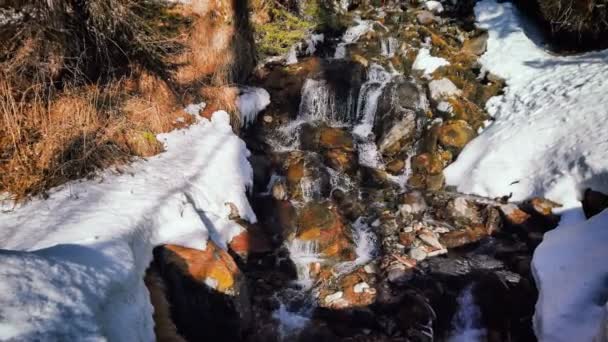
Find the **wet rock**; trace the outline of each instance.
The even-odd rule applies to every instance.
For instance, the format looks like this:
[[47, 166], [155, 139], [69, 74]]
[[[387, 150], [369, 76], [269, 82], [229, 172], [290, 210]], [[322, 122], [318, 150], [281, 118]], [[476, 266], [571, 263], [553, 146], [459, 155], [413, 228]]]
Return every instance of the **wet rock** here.
[[289, 197], [293, 199], [316, 199], [327, 198], [330, 190], [330, 179], [324, 164], [319, 155], [315, 153], [308, 153], [294, 152], [290, 154], [285, 163], [287, 185], [289, 190]]
[[477, 226], [458, 230], [451, 231], [447, 233], [441, 235], [440, 240], [441, 244], [448, 248], [454, 248], [464, 246], [478, 241], [485, 237], [489, 236], [491, 234], [482, 226]]
[[242, 262], [246, 262], [250, 253], [263, 253], [272, 251], [270, 238], [264, 230], [260, 226], [243, 221], [238, 222], [246, 229], [231, 239], [228, 244], [229, 250], [238, 256]]
[[427, 174], [432, 175], [440, 174], [444, 168], [444, 164], [442, 159], [440, 155], [436, 153], [423, 153], [412, 157], [411, 163], [413, 171], [420, 174], [427, 175]]
[[462, 197], [457, 197], [448, 201], [447, 204], [441, 213], [443, 217], [459, 227], [466, 227], [476, 225], [481, 225], [483, 222], [480, 210], [475, 204], [475, 203], [461, 196]]
[[505, 219], [509, 224], [517, 226], [523, 225], [531, 216], [527, 213], [514, 204], [506, 204], [498, 206]]
[[376, 290], [373, 285], [375, 281], [371, 275], [363, 270], [363, 266], [348, 274], [340, 276], [337, 280], [331, 280], [333, 284], [327, 283], [321, 285], [319, 298], [324, 299], [319, 303], [323, 307], [333, 309], [345, 309], [362, 307], [366, 307], [370, 305], [375, 301], [376, 295]]
[[591, 189], [587, 189], [584, 193], [583, 199], [582, 201], [583, 209], [587, 218], [589, 218], [598, 214], [608, 207], [608, 195]]
[[340, 128], [328, 127], [324, 127], [320, 129], [319, 138], [320, 147], [328, 149], [336, 149], [338, 148], [351, 151], [354, 149], [354, 145], [352, 135], [344, 129]]
[[459, 151], [470, 141], [474, 138], [476, 134], [466, 121], [459, 120], [451, 121], [444, 124], [439, 128], [438, 137], [439, 141], [444, 147], [451, 148], [457, 151]]
[[397, 175], [402, 173], [405, 167], [405, 163], [406, 162], [401, 159], [396, 159], [385, 165], [386, 169], [390, 174]]
[[423, 110], [426, 105], [426, 100], [415, 83], [403, 77], [395, 77], [392, 82], [387, 85], [379, 98], [376, 113], [373, 130], [376, 137], [376, 141], [382, 153], [388, 156], [392, 156], [405, 149], [410, 145], [416, 134], [417, 120], [417, 111]]
[[367, 68], [369, 64], [369, 62], [366, 58], [359, 54], [352, 54], [351, 57], [352, 60], [360, 64], [364, 67]]
[[392, 186], [392, 182], [388, 179], [388, 175], [383, 171], [378, 169], [362, 166], [361, 166], [359, 170], [362, 185], [373, 188], [386, 188]]
[[206, 248], [202, 250], [191, 249], [173, 245], [167, 245], [156, 248], [154, 252], [155, 262], [166, 286], [169, 301], [171, 305], [171, 315], [180, 333], [188, 340], [238, 340], [251, 323], [251, 308], [244, 276], [228, 253], [215, 245], [212, 241], [208, 241]]
[[248, 159], [253, 169], [254, 191], [263, 191], [268, 183], [270, 179], [271, 171], [271, 164], [270, 160], [266, 156], [260, 155], [253, 155]]
[[288, 194], [286, 186], [284, 182], [280, 181], [278, 182], [277, 182], [273, 185], [271, 190], [273, 198], [280, 201], [285, 200], [288, 198]]
[[398, 153], [408, 147], [411, 140], [416, 132], [416, 115], [414, 111], [409, 110], [405, 110], [399, 113], [400, 119], [394, 123], [391, 127], [384, 131], [378, 140], [379, 151], [384, 155], [388, 156], [392, 156]]
[[534, 211], [539, 214], [543, 216], [549, 216], [553, 215], [553, 209], [561, 207], [561, 204], [559, 204], [550, 200], [543, 198], [536, 197], [530, 200], [529, 203]]
[[419, 24], [424, 25], [429, 25], [439, 21], [439, 18], [438, 18], [432, 13], [428, 11], [422, 10], [424, 11], [420, 11], [416, 14], [416, 18]]
[[474, 37], [468, 39], [463, 43], [462, 52], [475, 55], [480, 56], [484, 54], [487, 48], [487, 41], [489, 36], [487, 32], [482, 32], [482, 33]]
[[328, 166], [337, 171], [343, 173], [352, 174], [356, 171], [358, 164], [358, 160], [356, 155], [352, 152], [342, 149], [330, 149], [324, 153], [325, 159]]
[[423, 266], [426, 272], [433, 275], [443, 277], [460, 277], [468, 275], [473, 269], [471, 263], [468, 259], [464, 258], [430, 258], [425, 261]]
[[354, 259], [354, 245], [352, 239], [350, 228], [346, 224], [336, 208], [332, 206], [330, 202], [309, 202], [301, 209], [298, 219], [298, 228], [296, 238], [303, 241], [310, 241], [316, 244], [320, 253], [325, 257], [337, 261], [346, 261]]
[[449, 114], [452, 119], [466, 121], [475, 131], [483, 126], [485, 121], [489, 119], [489, 115], [476, 104], [469, 100], [461, 96], [454, 96], [447, 99], [447, 103]]

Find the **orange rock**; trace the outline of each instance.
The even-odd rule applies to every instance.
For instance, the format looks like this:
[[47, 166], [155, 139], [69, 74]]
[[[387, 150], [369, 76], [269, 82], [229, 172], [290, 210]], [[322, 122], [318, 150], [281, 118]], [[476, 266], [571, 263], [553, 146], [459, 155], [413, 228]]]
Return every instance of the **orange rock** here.
[[525, 223], [530, 217], [530, 215], [513, 204], [506, 204], [499, 207], [506, 221], [514, 225], [521, 225]]
[[322, 129], [320, 135], [320, 143], [321, 147], [331, 149], [339, 148], [347, 150], [352, 151], [354, 147], [352, 135], [343, 129], [330, 127], [325, 127], [327, 128]]
[[548, 216], [552, 215], [552, 211], [555, 207], [556, 208], [563, 206], [560, 204], [547, 199], [537, 197], [530, 200], [530, 203], [535, 211], [540, 214], [544, 216]]
[[205, 250], [200, 250], [182, 247], [175, 245], [164, 245], [165, 257], [165, 263], [174, 266], [186, 275], [190, 276], [196, 281], [211, 287], [222, 293], [233, 295], [237, 293], [239, 289], [234, 285], [241, 276], [240, 270], [230, 255], [225, 251], [218, 247], [209, 239]]

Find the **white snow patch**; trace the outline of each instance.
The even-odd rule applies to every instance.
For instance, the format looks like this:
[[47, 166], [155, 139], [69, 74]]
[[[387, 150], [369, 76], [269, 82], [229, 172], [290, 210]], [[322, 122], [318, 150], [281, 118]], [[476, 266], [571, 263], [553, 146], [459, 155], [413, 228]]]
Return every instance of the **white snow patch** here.
[[252, 169], [247, 159], [249, 153], [243, 141], [232, 132], [227, 112], [215, 112], [211, 120], [203, 119], [186, 129], [159, 135], [159, 140], [165, 143], [166, 152], [143, 161], [134, 162], [124, 173], [103, 172], [100, 179], [72, 182], [52, 190], [46, 200], [36, 199], [16, 207], [9, 203], [2, 203], [0, 220], [0, 340], [71, 340], [154, 341], [152, 311], [147, 290], [143, 282], [143, 275], [151, 260], [153, 246], [165, 243], [174, 243], [193, 248], [204, 249], [209, 236], [222, 247], [243, 228], [228, 220], [230, 210], [226, 203], [233, 203], [244, 219], [255, 223], [256, 218], [247, 200], [246, 191], [252, 184]]
[[438, 101], [448, 98], [452, 96], [460, 95], [462, 93], [453, 82], [446, 78], [443, 78], [429, 82], [429, 87], [430, 95], [433, 100]]
[[604, 191], [608, 190], [608, 134], [606, 119], [608, 99], [605, 95], [608, 91], [608, 51], [595, 52], [582, 55], [561, 57], [551, 55], [540, 48], [526, 35], [521, 27], [519, 14], [512, 4], [485, 0], [477, 4], [476, 13], [481, 26], [489, 30], [488, 52], [480, 58], [484, 67], [506, 79], [508, 87], [504, 96], [496, 97], [488, 102], [487, 109], [496, 120], [479, 136], [466, 146], [456, 162], [445, 170], [447, 184], [458, 186], [458, 191], [492, 197], [513, 194], [512, 200], [516, 201], [535, 196], [543, 196], [570, 207], [578, 203], [577, 198], [583, 188], [590, 187]]
[[201, 113], [200, 112], [204, 110], [206, 106], [206, 103], [204, 102], [200, 102], [202, 103], [195, 104], [191, 104], [187, 105], [184, 109], [185, 112], [193, 116], [197, 116]]
[[425, 48], [421, 48], [418, 53], [413, 65], [413, 69], [422, 71], [426, 74], [431, 74], [437, 69], [442, 66], [451, 64], [446, 60], [444, 58], [431, 56], [429, 49]]
[[240, 87], [240, 94], [237, 100], [237, 106], [241, 115], [241, 126], [246, 127], [255, 122], [258, 114], [270, 104], [270, 94], [264, 88], [250, 87]]
[[608, 264], [606, 260], [608, 256], [608, 210], [606, 210], [586, 221], [575, 223], [560, 223], [559, 227], [545, 234], [544, 239], [535, 252], [532, 267], [536, 281], [540, 291], [534, 319], [535, 331], [540, 341], [604, 341], [600, 338], [606, 332], [601, 330], [606, 321], [608, 296]]
[[443, 5], [438, 1], [434, 1], [430, 0], [432, 1], [426, 1], [424, 4], [424, 5], [427, 10], [432, 12], [436, 14], [438, 13], [442, 13], [444, 10]]

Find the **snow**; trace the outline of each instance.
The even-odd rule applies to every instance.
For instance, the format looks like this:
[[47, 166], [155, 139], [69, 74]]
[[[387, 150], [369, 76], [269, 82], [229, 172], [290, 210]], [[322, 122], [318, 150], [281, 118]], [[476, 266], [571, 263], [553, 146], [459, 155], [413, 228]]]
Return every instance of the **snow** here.
[[244, 228], [228, 219], [231, 203], [237, 208], [242, 218], [255, 223], [256, 217], [247, 200], [247, 190], [252, 184], [252, 169], [247, 159], [249, 153], [243, 141], [232, 132], [228, 113], [222, 111], [214, 113], [211, 120], [202, 119], [188, 128], [157, 136], [166, 145], [166, 152], [148, 159], [135, 162], [120, 172], [105, 171], [98, 179], [72, 182], [52, 190], [47, 200], [37, 199], [17, 206], [3, 202], [0, 221], [0, 340], [73, 340], [154, 341], [151, 304], [142, 278], [152, 257], [152, 247], [165, 243], [173, 243], [204, 250], [209, 237], [222, 247]]
[[424, 4], [424, 5], [427, 10], [432, 12], [436, 14], [441, 13], [444, 11], [443, 5], [438, 1], [426, 1]]
[[191, 104], [187, 105], [184, 109], [185, 112], [193, 116], [197, 116], [198, 115], [205, 109], [206, 105], [205, 101], [200, 103], [196, 104]]
[[237, 100], [237, 107], [241, 115], [241, 126], [246, 127], [255, 122], [258, 114], [270, 104], [270, 95], [264, 88], [250, 87], [241, 87], [239, 96]]
[[522, 29], [516, 9], [509, 3], [498, 3], [488, 0], [477, 3], [476, 11], [480, 26], [489, 29], [488, 52], [480, 58], [484, 68], [506, 79], [508, 87], [504, 96], [492, 98], [487, 105], [487, 110], [496, 119], [482, 134], [467, 145], [456, 161], [444, 171], [448, 184], [458, 186], [459, 191], [493, 197], [513, 194], [512, 200], [516, 201], [535, 196], [543, 196], [569, 207], [578, 206], [578, 196], [583, 188], [590, 187], [600, 191], [608, 189], [608, 130], [605, 123], [608, 105], [608, 99], [605, 95], [608, 90], [608, 50], [575, 56], [560, 57], [549, 54], [531, 40]]
[[608, 295], [608, 263], [606, 262], [608, 241], [608, 210], [606, 210], [586, 221], [572, 224], [562, 222], [558, 228], [545, 234], [543, 241], [536, 250], [532, 265], [534, 276], [541, 290], [537, 304], [534, 322], [537, 335], [541, 341], [601, 341], [601, 323], [606, 320]]
[[443, 78], [429, 82], [429, 89], [430, 95], [433, 100], [438, 101], [448, 98], [452, 96], [460, 95], [462, 93], [453, 82], [446, 78]]
[[535, 196], [541, 196], [562, 204], [560, 226], [546, 235], [533, 257], [533, 267], [540, 294], [535, 315], [535, 331], [540, 341], [590, 341], [600, 333], [600, 325], [606, 327], [607, 317], [608, 270], [605, 261], [608, 257], [608, 215], [606, 211], [585, 223], [579, 196], [586, 187], [608, 193], [608, 131], [606, 122], [608, 103], [608, 50], [568, 56], [557, 56], [546, 52], [540, 44], [540, 35], [523, 19], [511, 3], [498, 3], [493, 0], [485, 0], [477, 3], [475, 10], [479, 25], [489, 31], [488, 50], [480, 59], [484, 69], [504, 78], [508, 85], [503, 96], [492, 98], [487, 104], [488, 111], [495, 119], [480, 135], [466, 146], [456, 161], [444, 171], [447, 183], [455, 186], [462, 192], [492, 197], [512, 194], [511, 200], [518, 201]]
[[449, 65], [449, 62], [443, 58], [431, 56], [429, 49], [425, 48], [421, 48], [419, 51], [417, 56], [413, 64], [413, 70], [419, 70], [423, 71], [423, 73], [427, 75], [433, 73], [437, 69], [442, 66]]

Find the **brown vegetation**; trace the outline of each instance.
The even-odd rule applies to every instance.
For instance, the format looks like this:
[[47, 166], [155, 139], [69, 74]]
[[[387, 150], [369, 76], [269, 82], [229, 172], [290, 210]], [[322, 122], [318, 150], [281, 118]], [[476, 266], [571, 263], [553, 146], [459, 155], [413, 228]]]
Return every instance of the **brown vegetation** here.
[[163, 0], [73, 0], [48, 2], [41, 0], [8, 0], [0, 13], [13, 19], [3, 23], [0, 35], [0, 193], [7, 192], [17, 200], [44, 193], [48, 189], [74, 179], [85, 177], [100, 169], [129, 161], [135, 156], [147, 157], [162, 152], [162, 146], [156, 139], [156, 134], [188, 125], [194, 119], [182, 110], [184, 102], [209, 101], [208, 108], [225, 109], [235, 114], [236, 88], [228, 85], [242, 80], [254, 64], [251, 40], [247, 37], [246, 2], [238, 0], [195, 1], [190, 5], [171, 5]]

